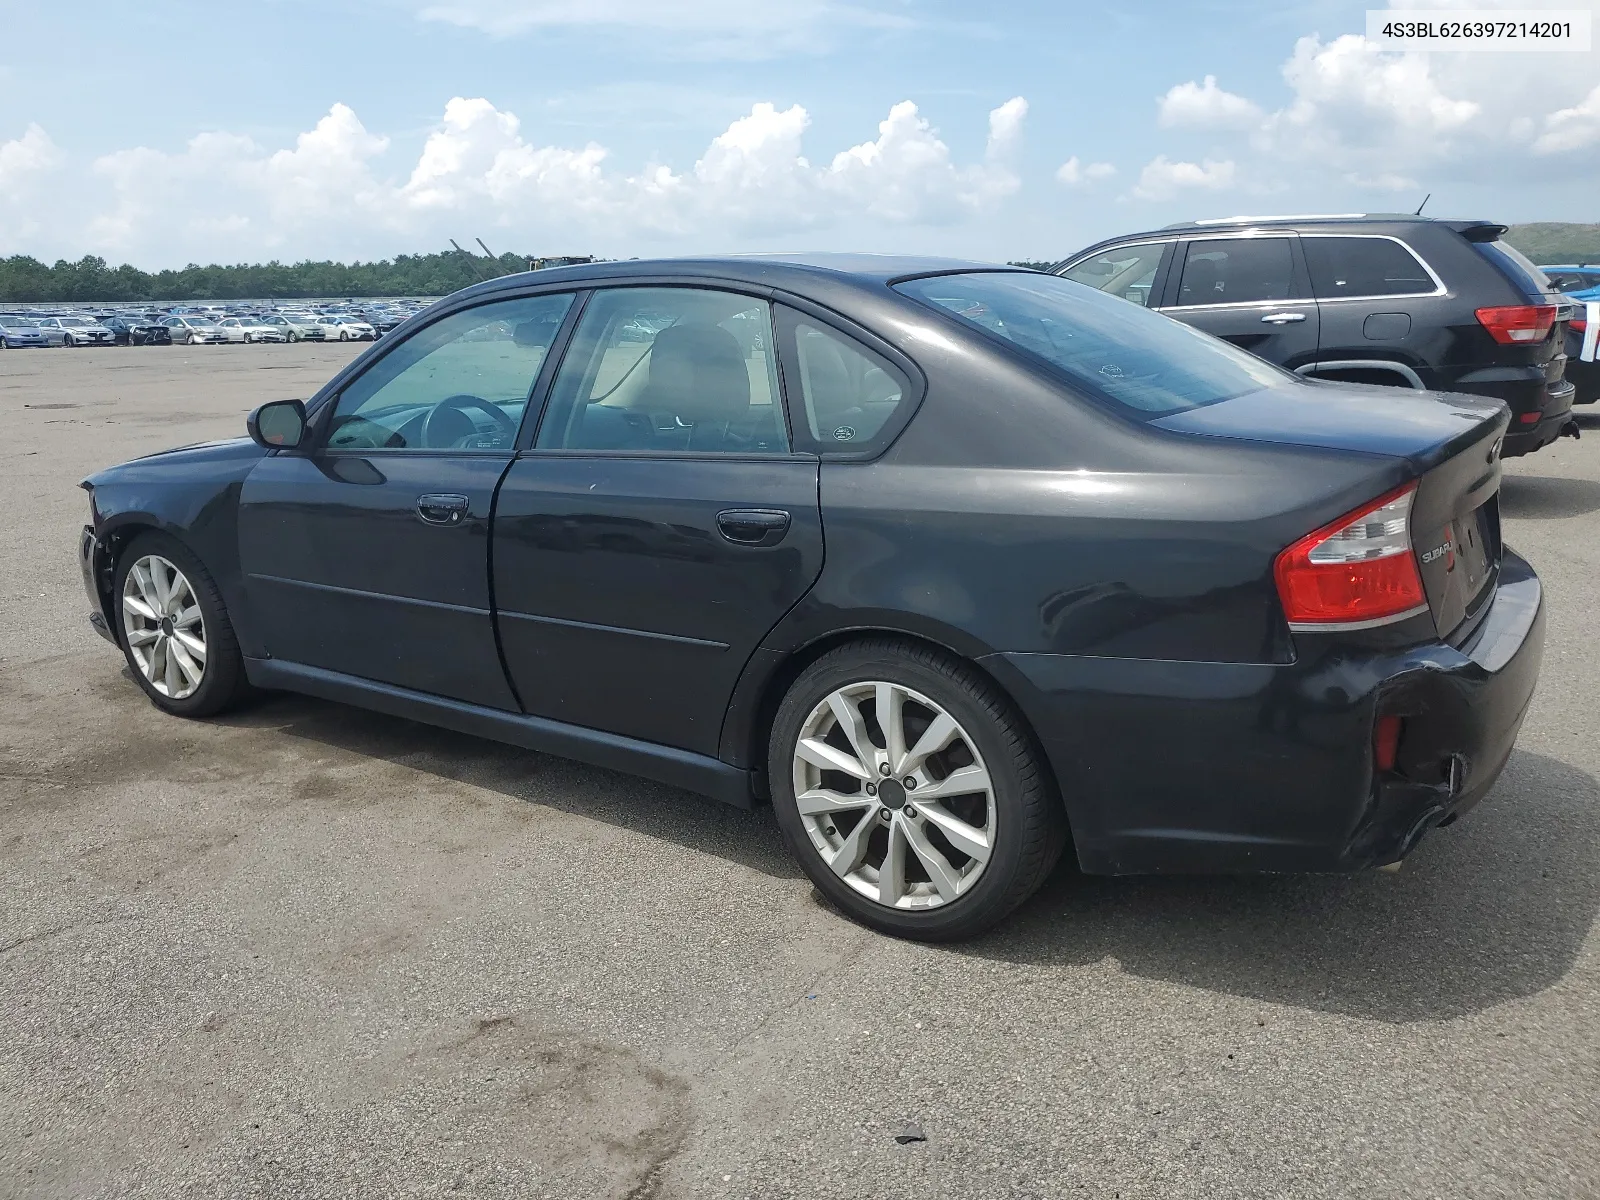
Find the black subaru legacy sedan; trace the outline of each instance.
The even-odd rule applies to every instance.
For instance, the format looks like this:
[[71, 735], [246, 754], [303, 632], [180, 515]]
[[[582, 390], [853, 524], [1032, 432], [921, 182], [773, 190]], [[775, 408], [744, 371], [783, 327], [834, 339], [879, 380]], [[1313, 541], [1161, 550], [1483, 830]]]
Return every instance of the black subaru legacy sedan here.
[[1351, 871], [1394, 863], [1480, 800], [1505, 764], [1535, 685], [1544, 633], [1540, 580], [1502, 541], [1497, 496], [1508, 409], [1496, 400], [1305, 380], [1179, 322], [1062, 278], [965, 262], [870, 255], [587, 264], [504, 278], [461, 291], [409, 320], [305, 401], [275, 401], [250, 415], [247, 437], [145, 457], [94, 475], [80, 555], [95, 627], [123, 650], [139, 685], [163, 711], [194, 718], [219, 712], [253, 688], [300, 691], [643, 775], [743, 805], [769, 799], [790, 849], [827, 899], [871, 927], [912, 938], [954, 939], [984, 930], [1029, 896], [1069, 844], [1085, 872]]

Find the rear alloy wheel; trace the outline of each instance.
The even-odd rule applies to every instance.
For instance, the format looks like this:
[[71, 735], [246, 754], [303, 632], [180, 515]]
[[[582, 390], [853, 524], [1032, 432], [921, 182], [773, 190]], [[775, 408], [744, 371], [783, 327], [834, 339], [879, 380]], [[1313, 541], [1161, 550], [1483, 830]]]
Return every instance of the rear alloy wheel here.
[[230, 706], [245, 689], [242, 657], [218, 590], [203, 566], [175, 539], [154, 532], [138, 536], [119, 561], [114, 592], [124, 652], [139, 684], [157, 706], [174, 715], [206, 716]]
[[1038, 887], [1058, 859], [1065, 840], [1065, 817], [1024, 727], [992, 684], [972, 668], [926, 647], [875, 640], [842, 647], [818, 660], [792, 686], [776, 716], [769, 753], [769, 774], [775, 814], [792, 852], [825, 897], [852, 917], [886, 933], [928, 940], [952, 940], [975, 935], [1000, 920]]

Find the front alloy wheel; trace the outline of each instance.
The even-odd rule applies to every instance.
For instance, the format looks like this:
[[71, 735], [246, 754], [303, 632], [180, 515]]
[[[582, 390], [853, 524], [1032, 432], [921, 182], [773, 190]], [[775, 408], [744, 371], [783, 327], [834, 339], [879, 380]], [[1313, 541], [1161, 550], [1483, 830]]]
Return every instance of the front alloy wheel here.
[[125, 640], [134, 663], [154, 692], [173, 700], [183, 700], [194, 694], [204, 682], [207, 658], [205, 622], [190, 580], [172, 563], [159, 555], [149, 554], [136, 560], [125, 576], [121, 600]]
[[797, 740], [792, 767], [796, 806], [808, 838], [831, 870], [853, 890], [884, 907], [928, 910], [952, 902], [975, 886], [989, 862], [995, 818], [994, 785], [972, 738], [948, 712], [922, 693], [895, 683], [871, 680], [836, 689], [812, 709]]

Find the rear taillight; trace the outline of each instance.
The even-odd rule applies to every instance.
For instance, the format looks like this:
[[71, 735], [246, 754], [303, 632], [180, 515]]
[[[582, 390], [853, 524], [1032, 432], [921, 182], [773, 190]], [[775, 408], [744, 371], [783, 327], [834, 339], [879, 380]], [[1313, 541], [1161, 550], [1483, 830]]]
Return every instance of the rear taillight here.
[[1427, 603], [1409, 534], [1409, 515], [1415, 491], [1415, 483], [1383, 496], [1300, 539], [1279, 554], [1274, 565], [1275, 582], [1291, 629], [1306, 631], [1365, 628], [1395, 621], [1426, 611]]
[[1478, 308], [1475, 313], [1478, 321], [1497, 342], [1504, 344], [1525, 344], [1539, 342], [1547, 336], [1556, 318], [1558, 308], [1553, 305], [1521, 305]]
[[1585, 332], [1587, 327], [1587, 322], [1586, 317], [1574, 317], [1569, 320], [1569, 328], [1573, 331], [1581, 333]]

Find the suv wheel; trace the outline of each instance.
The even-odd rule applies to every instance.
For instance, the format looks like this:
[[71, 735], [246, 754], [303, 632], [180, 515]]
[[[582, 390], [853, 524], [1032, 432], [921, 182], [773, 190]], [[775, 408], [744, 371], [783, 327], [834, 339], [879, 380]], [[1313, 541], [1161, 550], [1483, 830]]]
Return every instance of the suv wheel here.
[[769, 745], [768, 768], [776, 819], [792, 853], [826, 899], [858, 921], [889, 934], [938, 942], [974, 936], [1000, 920], [1036, 890], [1060, 857], [1066, 838], [1066, 818], [1025, 728], [993, 685], [974, 669], [928, 648], [885, 639], [851, 644], [829, 653], [805, 670], [788, 691], [777, 713]]
[[151, 532], [137, 536], [121, 555], [115, 577], [114, 592], [124, 653], [138, 683], [156, 706], [171, 714], [198, 718], [220, 712], [235, 703], [247, 689], [241, 653], [218, 588], [202, 564], [181, 543], [163, 533]]

